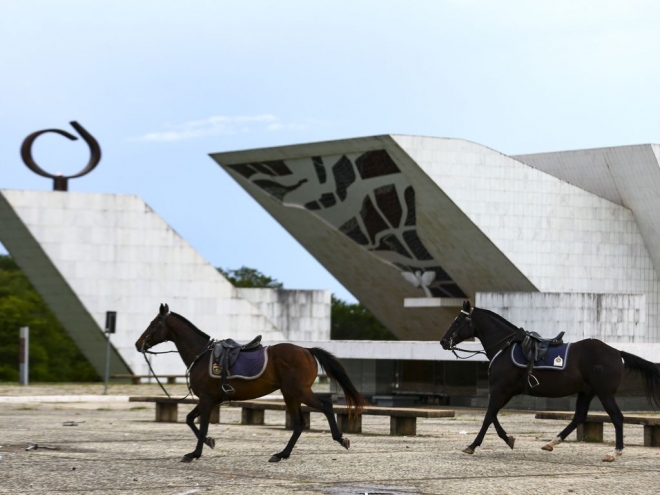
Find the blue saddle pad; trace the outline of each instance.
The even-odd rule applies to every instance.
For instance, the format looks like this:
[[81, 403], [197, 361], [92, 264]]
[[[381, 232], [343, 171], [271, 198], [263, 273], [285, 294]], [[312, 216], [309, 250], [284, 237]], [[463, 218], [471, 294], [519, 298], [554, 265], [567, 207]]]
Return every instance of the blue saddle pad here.
[[[267, 346], [257, 350], [246, 352], [241, 352], [238, 356], [236, 361], [229, 369], [229, 373], [228, 378], [233, 379], [254, 379], [259, 377], [264, 371], [268, 362], [267, 353]], [[214, 373], [213, 362], [213, 353], [211, 353], [209, 368], [210, 376], [214, 378], [221, 378], [220, 373]]]
[[[544, 358], [535, 362], [533, 366], [534, 369], [541, 369], [564, 370], [569, 356], [569, 350], [571, 343], [567, 343], [557, 346], [549, 347], [547, 353]], [[520, 343], [513, 343], [511, 351], [511, 359], [514, 365], [523, 368], [527, 368], [528, 364], [528, 360], [524, 357]]]

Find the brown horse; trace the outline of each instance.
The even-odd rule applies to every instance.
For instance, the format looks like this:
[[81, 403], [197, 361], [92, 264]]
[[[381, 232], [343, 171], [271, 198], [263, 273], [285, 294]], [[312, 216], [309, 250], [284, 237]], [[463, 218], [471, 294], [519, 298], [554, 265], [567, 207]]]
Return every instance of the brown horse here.
[[[182, 462], [189, 462], [201, 456], [204, 443], [213, 449], [216, 441], [207, 435], [211, 412], [214, 407], [224, 401], [254, 399], [271, 393], [279, 389], [283, 395], [287, 411], [292, 419], [293, 433], [284, 450], [270, 457], [269, 463], [289, 458], [293, 448], [306, 425], [301, 408], [302, 403], [323, 412], [328, 421], [333, 439], [347, 449], [351, 446], [349, 439], [343, 437], [335, 419], [332, 402], [318, 397], [311, 389], [318, 373], [317, 359], [329, 377], [343, 389], [350, 416], [355, 417], [360, 414], [367, 402], [353, 385], [343, 366], [335, 356], [320, 348], [304, 348], [291, 344], [283, 343], [267, 347], [268, 358], [265, 370], [258, 378], [249, 380], [239, 379], [228, 379], [227, 384], [235, 391], [229, 395], [221, 389], [221, 380], [211, 377], [209, 371], [209, 354], [213, 347], [214, 340], [197, 328], [184, 317], [169, 311], [168, 305], [161, 304], [159, 313], [136, 342], [137, 351], [143, 352], [162, 342], [173, 341], [188, 370], [191, 390], [199, 399], [198, 405], [187, 415], [186, 422], [199, 440], [194, 451], [183, 456]], [[200, 416], [200, 425], [198, 429], [193, 421]]]

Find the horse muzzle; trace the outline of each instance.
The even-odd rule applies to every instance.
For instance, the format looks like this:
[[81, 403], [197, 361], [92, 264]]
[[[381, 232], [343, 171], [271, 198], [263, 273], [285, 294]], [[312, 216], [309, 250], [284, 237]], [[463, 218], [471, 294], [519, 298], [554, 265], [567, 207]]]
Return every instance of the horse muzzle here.
[[138, 340], [135, 345], [138, 352], [144, 352], [151, 348], [152, 346], [147, 343], [147, 339], [143, 339], [142, 341]]

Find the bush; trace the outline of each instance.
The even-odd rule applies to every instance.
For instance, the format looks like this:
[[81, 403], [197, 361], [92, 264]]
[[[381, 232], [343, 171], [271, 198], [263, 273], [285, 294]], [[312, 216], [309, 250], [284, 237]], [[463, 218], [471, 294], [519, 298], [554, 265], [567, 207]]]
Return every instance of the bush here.
[[99, 376], [83, 355], [11, 257], [0, 254], [0, 381], [19, 381], [19, 329], [23, 326], [29, 326], [29, 381], [47, 382], [100, 381]]

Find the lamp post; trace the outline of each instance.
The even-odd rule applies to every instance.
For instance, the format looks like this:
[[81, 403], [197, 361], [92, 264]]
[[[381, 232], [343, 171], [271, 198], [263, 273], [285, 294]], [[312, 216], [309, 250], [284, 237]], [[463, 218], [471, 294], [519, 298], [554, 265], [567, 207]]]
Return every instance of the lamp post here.
[[27, 386], [29, 381], [29, 327], [20, 327], [19, 336], [19, 381], [21, 385]]
[[114, 311], [106, 311], [106, 318], [105, 331], [107, 338], [106, 351], [105, 382], [104, 391], [104, 395], [107, 395], [108, 385], [109, 381], [110, 359], [110, 334], [115, 333], [116, 323], [116, 319], [117, 313]]

